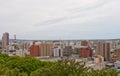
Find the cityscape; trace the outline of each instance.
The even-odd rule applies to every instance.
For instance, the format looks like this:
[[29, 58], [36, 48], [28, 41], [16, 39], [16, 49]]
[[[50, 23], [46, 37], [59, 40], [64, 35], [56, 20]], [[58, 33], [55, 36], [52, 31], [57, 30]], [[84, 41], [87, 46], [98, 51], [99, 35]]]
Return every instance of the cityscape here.
[[120, 76], [120, 33], [119, 35], [120, 29], [120, 0], [0, 0], [0, 76]]
[[16, 56], [25, 57], [27, 56], [34, 57], [40, 60], [45, 61], [50, 61], [54, 62], [59, 60], [62, 59], [72, 60], [73, 59], [77, 61], [85, 62], [86, 65], [85, 66], [93, 68], [97, 70], [99, 69], [108, 68], [112, 68], [110, 67], [117, 69], [115, 70], [120, 70], [120, 39], [96, 40], [47, 40], [25, 40], [17, 41], [17, 35], [14, 35], [14, 38], [11, 42], [9, 38], [10, 34], [8, 32], [4, 32], [2, 38], [2, 42], [0, 42], [1, 52], [10, 56]]

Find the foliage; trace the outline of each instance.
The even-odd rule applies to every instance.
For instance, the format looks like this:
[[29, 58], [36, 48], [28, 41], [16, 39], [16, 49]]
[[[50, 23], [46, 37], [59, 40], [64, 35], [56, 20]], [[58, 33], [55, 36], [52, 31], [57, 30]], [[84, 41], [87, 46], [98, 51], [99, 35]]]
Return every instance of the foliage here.
[[33, 71], [37, 70], [38, 68], [49, 67], [50, 65], [54, 65], [52, 64], [54, 63], [50, 62], [41, 61], [35, 58], [27, 57], [24, 58], [16, 56], [12, 57], [9, 56], [5, 54], [0, 54], [0, 64], [11, 69], [15, 69], [15, 68], [19, 69], [20, 72], [26, 72], [28, 75]]
[[22, 72], [18, 71], [20, 70], [16, 68], [14, 69], [10, 69], [1, 65], [0, 66], [0, 76], [28, 76], [26, 73]]
[[116, 70], [112, 69], [95, 70], [94, 70], [90, 68], [86, 68], [83, 64], [82, 66], [79, 62], [75, 62], [74, 60], [60, 60], [56, 62], [42, 61], [39, 60], [35, 58], [27, 57], [21, 58], [23, 57], [14, 56], [16, 57], [11, 57], [5, 54], [1, 54], [0, 52], [0, 76], [118, 76], [118, 72]]
[[80, 64], [79, 62], [75, 62], [74, 60], [68, 61], [70, 60], [67, 60], [63, 61], [65, 60], [62, 60], [58, 61], [55, 65], [48, 68], [45, 68], [39, 69], [31, 73], [31, 76], [106, 76], [104, 75], [109, 76], [118, 76], [118, 72], [116, 70], [112, 69], [108, 69], [98, 70], [96, 71], [90, 68], [86, 68], [85, 66]]

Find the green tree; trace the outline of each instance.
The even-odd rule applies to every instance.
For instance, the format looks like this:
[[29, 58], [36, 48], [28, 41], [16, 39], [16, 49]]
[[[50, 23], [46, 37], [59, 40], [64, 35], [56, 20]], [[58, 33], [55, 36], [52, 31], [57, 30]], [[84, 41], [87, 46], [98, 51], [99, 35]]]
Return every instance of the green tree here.
[[30, 74], [30, 76], [106, 76], [104, 75], [109, 76], [118, 76], [118, 72], [116, 70], [112, 69], [106, 69], [98, 70], [94, 70], [90, 68], [86, 68], [85, 66], [80, 64], [79, 62], [76, 62], [73, 60], [68, 61], [70, 60], [61, 60], [57, 62], [55, 62], [57, 63], [52, 66], [48, 68], [46, 68], [38, 69]]
[[35, 58], [27, 57], [21, 58], [23, 57], [14, 56], [16, 57], [11, 57], [5, 54], [1, 54], [0, 52], [0, 76], [118, 76], [118, 72], [114, 69], [106, 69], [98, 70], [94, 70], [91, 68], [86, 68], [83, 64], [82, 66], [79, 62], [75, 62], [74, 60], [60, 60], [56, 62], [42, 61], [39, 60]]

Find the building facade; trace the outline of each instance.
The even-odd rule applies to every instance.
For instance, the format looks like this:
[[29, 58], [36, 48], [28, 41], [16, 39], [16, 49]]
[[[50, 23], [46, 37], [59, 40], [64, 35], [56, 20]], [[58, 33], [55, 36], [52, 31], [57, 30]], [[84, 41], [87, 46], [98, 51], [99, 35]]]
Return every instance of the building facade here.
[[5, 32], [2, 37], [2, 47], [5, 48], [9, 45], [9, 33]]
[[73, 54], [73, 50], [72, 46], [65, 46], [65, 48], [63, 50], [63, 56], [69, 56]]
[[58, 47], [54, 47], [53, 50], [53, 56], [56, 57], [63, 57], [63, 49]]
[[99, 55], [100, 55], [104, 57], [106, 61], [109, 61], [110, 59], [110, 54], [111, 46], [109, 42], [99, 42], [97, 43], [96, 54]]
[[40, 50], [39, 45], [35, 45], [35, 42], [33, 42], [33, 46], [32, 44], [29, 49], [30, 51], [30, 56], [35, 57], [41, 56], [40, 55]]
[[53, 46], [53, 42], [41, 42], [41, 44], [39, 44], [39, 47], [41, 51], [40, 52], [40, 56], [52, 56], [53, 48], [52, 50]]
[[89, 43], [87, 42], [89, 41], [83, 41], [81, 42], [80, 53], [80, 57], [89, 58], [87, 57], [92, 57], [93, 53], [93, 51]]

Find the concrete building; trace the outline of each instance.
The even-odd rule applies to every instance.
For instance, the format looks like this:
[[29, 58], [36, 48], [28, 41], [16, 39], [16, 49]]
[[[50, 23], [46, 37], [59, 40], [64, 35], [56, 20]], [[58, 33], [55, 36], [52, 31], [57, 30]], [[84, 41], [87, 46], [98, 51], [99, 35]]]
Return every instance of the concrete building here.
[[120, 61], [117, 61], [113, 64], [115, 64], [115, 68], [119, 71], [120, 71]]
[[110, 54], [111, 46], [109, 42], [99, 42], [97, 43], [96, 54], [99, 55], [100, 55], [104, 57], [105, 59], [105, 61], [109, 61], [110, 59]]
[[58, 47], [54, 47], [53, 50], [53, 56], [56, 57], [63, 57], [63, 49]]
[[40, 50], [39, 45], [35, 45], [35, 42], [33, 42], [33, 46], [32, 44], [29, 49], [30, 49], [30, 56], [35, 57], [41, 56], [40, 55]]
[[112, 56], [112, 60], [117, 61], [115, 60], [120, 60], [120, 45], [118, 45], [112, 54], [111, 58]]
[[41, 44], [39, 44], [39, 47], [41, 51], [40, 52], [40, 56], [52, 56], [53, 48], [52, 50], [53, 46], [53, 42], [41, 42]]
[[5, 48], [6, 48], [7, 45], [8, 47], [9, 43], [9, 33], [5, 32], [2, 37], [2, 47]]
[[[22, 57], [29, 56], [30, 54], [27, 50], [19, 49], [20, 50], [16, 50], [16, 55]], [[33, 55], [33, 57], [34, 57], [34, 56]], [[36, 57], [36, 56], [35, 55], [35, 57]]]
[[114, 49], [118, 48], [118, 47], [120, 44], [120, 42], [118, 41], [112, 41], [111, 44], [111, 48]]
[[12, 45], [10, 45], [8, 46], [9, 50], [15, 50], [15, 47]]
[[[24, 41], [19, 43], [19, 48], [21, 48], [23, 50], [29, 50], [30, 44], [28, 41]], [[36, 43], [35, 44], [36, 46]]]
[[80, 53], [80, 57], [89, 58], [87, 57], [92, 57], [93, 53], [93, 51], [89, 43], [87, 42], [89, 41], [83, 41], [81, 42]]
[[63, 56], [67, 56], [72, 55], [73, 51], [72, 46], [65, 46], [65, 48], [63, 50]]
[[100, 56], [96, 56], [94, 59], [94, 63], [99, 63], [104, 62], [104, 57], [103, 57], [99, 55]]
[[53, 57], [63, 57], [63, 45], [61, 41], [57, 41], [59, 42], [54, 42], [54, 44], [53, 47], [54, 45], [53, 50]]

